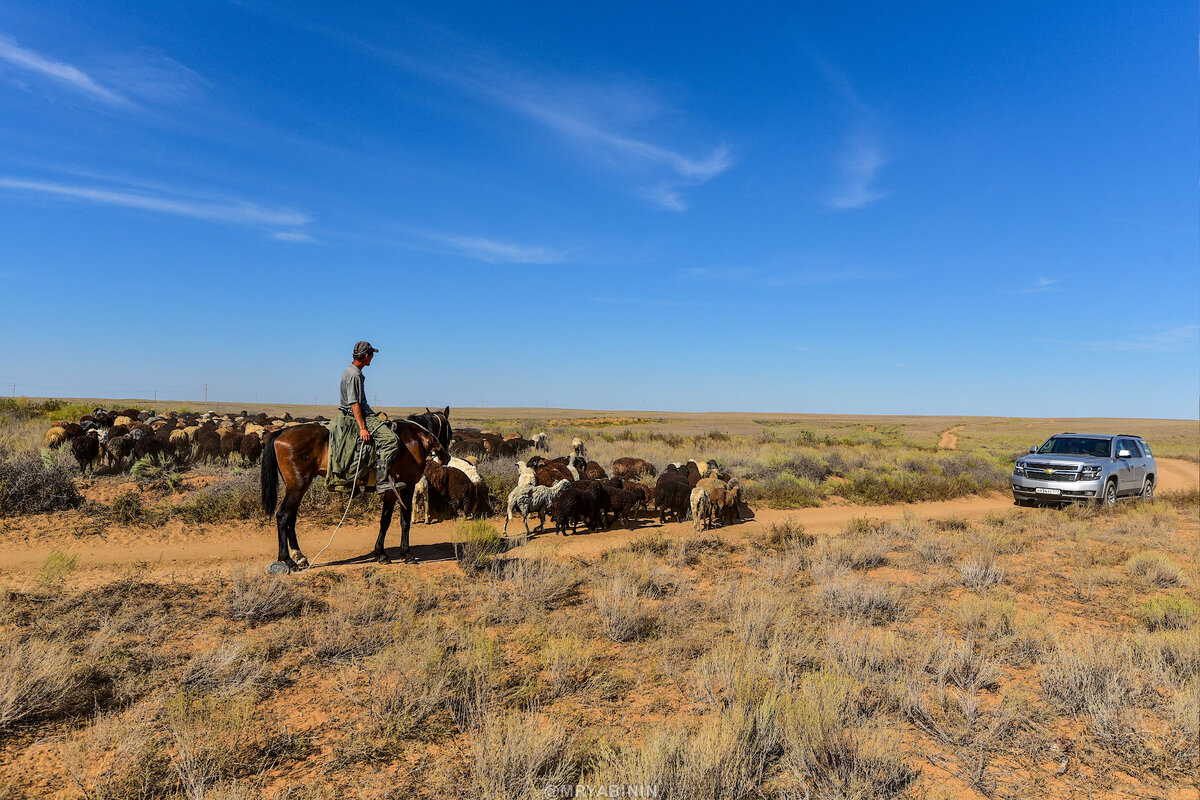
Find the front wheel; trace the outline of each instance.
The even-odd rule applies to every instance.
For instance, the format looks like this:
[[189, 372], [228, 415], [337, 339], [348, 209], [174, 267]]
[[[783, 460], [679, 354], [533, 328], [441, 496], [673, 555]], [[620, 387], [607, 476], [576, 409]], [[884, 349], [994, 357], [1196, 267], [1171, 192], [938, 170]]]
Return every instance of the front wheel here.
[[1015, 498], [1015, 505], [1025, 508], [1036, 507], [1037, 504], [1035, 500], [1024, 498]]
[[1140, 501], [1143, 503], [1152, 503], [1154, 500], [1154, 495], [1155, 487], [1153, 478], [1147, 478], [1140, 495]]
[[1117, 485], [1115, 479], [1106, 483], [1102, 500], [1102, 505], [1110, 508], [1116, 505], [1117, 499]]

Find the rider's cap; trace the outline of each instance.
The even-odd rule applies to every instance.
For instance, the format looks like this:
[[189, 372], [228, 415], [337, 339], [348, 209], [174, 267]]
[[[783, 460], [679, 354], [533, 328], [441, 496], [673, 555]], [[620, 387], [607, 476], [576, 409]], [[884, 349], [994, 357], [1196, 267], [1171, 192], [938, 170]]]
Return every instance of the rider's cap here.
[[374, 353], [379, 352], [378, 348], [373, 348], [369, 341], [359, 341], [354, 345], [353, 356], [356, 358], [363, 357]]

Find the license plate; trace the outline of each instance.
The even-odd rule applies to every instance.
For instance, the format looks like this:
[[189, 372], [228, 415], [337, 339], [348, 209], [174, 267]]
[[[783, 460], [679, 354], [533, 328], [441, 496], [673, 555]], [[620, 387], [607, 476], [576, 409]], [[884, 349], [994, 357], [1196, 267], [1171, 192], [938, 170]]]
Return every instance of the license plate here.
[[1035, 492], [1041, 494], [1060, 495], [1062, 490], [1053, 488], [1045, 488], [1039, 487], [1035, 489]]

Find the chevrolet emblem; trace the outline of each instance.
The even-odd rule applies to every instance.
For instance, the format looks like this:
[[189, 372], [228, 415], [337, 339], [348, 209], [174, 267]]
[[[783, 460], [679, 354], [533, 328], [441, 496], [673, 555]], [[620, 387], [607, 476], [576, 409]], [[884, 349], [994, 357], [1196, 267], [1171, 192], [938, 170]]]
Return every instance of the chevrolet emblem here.
[[1051, 468], [1047, 468], [1046, 471], [1047, 474], [1051, 474], [1055, 473], [1055, 469]]

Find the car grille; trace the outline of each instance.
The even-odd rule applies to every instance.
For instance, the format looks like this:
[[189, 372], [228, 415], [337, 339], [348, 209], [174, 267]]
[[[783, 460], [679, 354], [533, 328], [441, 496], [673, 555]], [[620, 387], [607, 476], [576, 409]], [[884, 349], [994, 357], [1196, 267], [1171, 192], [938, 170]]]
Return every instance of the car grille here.
[[1079, 477], [1078, 467], [1063, 467], [1046, 464], [1040, 464], [1028, 463], [1026, 467], [1026, 476], [1032, 479], [1058, 481], [1077, 481]]

